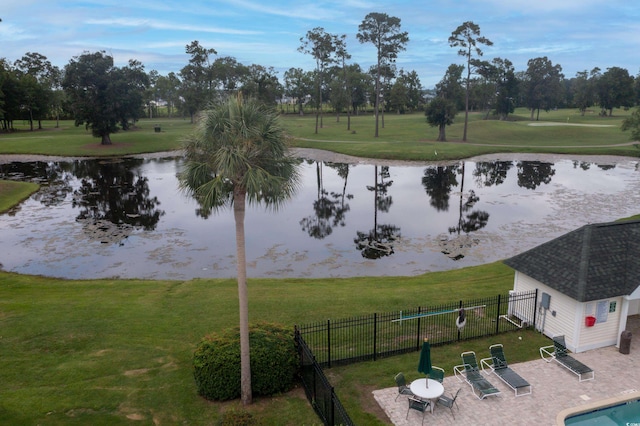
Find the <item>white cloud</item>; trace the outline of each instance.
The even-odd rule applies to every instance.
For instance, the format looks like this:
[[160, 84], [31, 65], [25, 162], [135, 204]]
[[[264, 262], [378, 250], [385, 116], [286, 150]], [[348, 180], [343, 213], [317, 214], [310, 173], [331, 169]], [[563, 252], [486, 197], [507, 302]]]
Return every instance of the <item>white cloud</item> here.
[[214, 26], [208, 26], [184, 24], [177, 24], [152, 20], [140, 18], [116, 18], [114, 19], [90, 19], [86, 21], [87, 24], [104, 26], [106, 27], [117, 26], [139, 28], [146, 28], [159, 30], [182, 31], [225, 34], [234, 35], [257, 35], [263, 33], [259, 31], [228, 28], [222, 28]]

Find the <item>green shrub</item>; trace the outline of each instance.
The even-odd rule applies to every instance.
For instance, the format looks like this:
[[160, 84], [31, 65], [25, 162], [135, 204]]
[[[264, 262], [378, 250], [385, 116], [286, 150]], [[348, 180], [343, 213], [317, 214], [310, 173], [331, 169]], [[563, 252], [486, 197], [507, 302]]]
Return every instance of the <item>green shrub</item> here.
[[[249, 333], [250, 345], [252, 394], [258, 396], [267, 396], [288, 391], [294, 386], [299, 363], [292, 330], [283, 326], [269, 323], [259, 323], [250, 327]], [[239, 329], [235, 327], [220, 334], [206, 336], [199, 344], [194, 354], [194, 375], [199, 394], [210, 400], [226, 400], [240, 398], [240, 348]]]

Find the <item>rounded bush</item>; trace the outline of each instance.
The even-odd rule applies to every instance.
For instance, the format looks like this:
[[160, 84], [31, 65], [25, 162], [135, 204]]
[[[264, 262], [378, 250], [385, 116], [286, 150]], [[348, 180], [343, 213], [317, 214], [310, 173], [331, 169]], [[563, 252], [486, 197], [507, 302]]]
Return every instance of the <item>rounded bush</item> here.
[[[252, 393], [257, 396], [267, 396], [288, 391], [294, 386], [299, 364], [297, 352], [294, 341], [293, 331], [280, 325], [261, 322], [251, 326], [249, 332]], [[239, 328], [225, 330], [221, 335], [209, 335], [202, 340], [194, 353], [194, 375], [199, 394], [210, 400], [226, 400], [240, 398], [240, 347]]]

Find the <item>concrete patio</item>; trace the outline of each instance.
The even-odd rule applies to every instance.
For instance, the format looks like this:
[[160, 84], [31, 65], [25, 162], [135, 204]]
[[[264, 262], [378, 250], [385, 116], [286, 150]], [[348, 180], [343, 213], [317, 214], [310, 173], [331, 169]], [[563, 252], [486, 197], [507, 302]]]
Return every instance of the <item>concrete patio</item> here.
[[[454, 407], [455, 420], [447, 407], [436, 405], [434, 413], [425, 413], [424, 425], [524, 425], [528, 424], [547, 425], [556, 425], [556, 416], [562, 410], [629, 393], [640, 390], [640, 316], [629, 317], [627, 329], [633, 333], [630, 354], [620, 354], [618, 348], [613, 346], [571, 355], [596, 371], [594, 380], [579, 382], [577, 376], [556, 362], [548, 363], [542, 359], [509, 365], [532, 385], [534, 391], [530, 395], [515, 397], [513, 390], [492, 374], [486, 378], [503, 393], [498, 397], [490, 397], [480, 400], [474, 396], [468, 384], [460, 381], [454, 376], [452, 371], [447, 371], [444, 384], [446, 394], [451, 394], [462, 388], [457, 400], [459, 409]], [[405, 396], [401, 396], [395, 401], [397, 394], [397, 386], [373, 391], [374, 397], [390, 419], [391, 423], [398, 426], [422, 425], [422, 413], [412, 409], [407, 415], [408, 402]]]

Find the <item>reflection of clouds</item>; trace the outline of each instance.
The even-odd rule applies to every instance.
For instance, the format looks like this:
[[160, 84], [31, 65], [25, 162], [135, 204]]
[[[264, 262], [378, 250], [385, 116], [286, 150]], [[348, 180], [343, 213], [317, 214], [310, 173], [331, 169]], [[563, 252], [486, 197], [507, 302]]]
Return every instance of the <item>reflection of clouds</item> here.
[[[353, 240], [358, 230], [369, 229], [373, 207], [371, 193], [363, 188], [372, 182], [373, 166], [363, 164], [350, 168], [345, 194], [354, 194], [348, 202], [350, 209], [342, 226], [331, 223], [333, 233], [320, 241], [300, 231], [299, 220], [311, 214], [310, 209], [318, 195], [315, 164], [305, 166], [305, 187], [277, 213], [258, 206], [248, 206], [246, 223], [248, 274], [252, 277], [327, 277], [411, 275], [496, 261], [524, 251], [587, 223], [602, 222], [632, 215], [640, 203], [640, 174], [636, 170], [639, 161], [619, 162], [614, 169], [603, 170], [594, 163], [586, 170], [570, 161], [555, 161], [556, 174], [551, 184], [528, 190], [517, 186], [517, 168], [510, 168], [504, 183], [487, 187], [475, 185], [472, 174], [474, 167], [467, 164], [463, 205], [468, 200], [471, 187], [480, 200], [471, 208], [484, 210], [492, 216], [486, 227], [472, 234], [480, 243], [469, 237], [459, 241], [446, 231], [459, 219], [460, 182], [454, 190], [451, 210], [443, 212], [431, 207], [422, 182], [425, 166], [392, 166], [389, 170], [394, 183], [389, 192], [395, 203], [388, 213], [379, 213], [379, 222], [397, 224], [403, 231], [392, 242], [394, 254], [373, 260], [364, 257], [355, 249]], [[73, 209], [71, 192], [60, 205], [49, 207], [31, 198], [20, 204], [20, 211], [14, 216], [3, 214], [0, 221], [2, 245], [12, 249], [3, 251], [1, 262], [8, 271], [74, 278], [106, 277], [175, 279], [235, 277], [235, 229], [232, 211], [226, 211], [203, 220], [194, 214], [196, 203], [178, 192], [175, 179], [176, 161], [151, 162], [140, 170], [149, 182], [149, 198], [158, 199], [166, 211], [153, 230], [142, 230], [138, 215], [145, 215], [140, 209], [119, 209], [124, 228], [101, 227], [100, 217], [76, 221], [77, 208]], [[342, 192], [346, 182], [333, 168], [325, 167], [322, 180], [333, 202], [332, 192]], [[80, 185], [75, 177], [69, 183], [74, 189]], [[457, 261], [450, 259], [460, 255], [465, 257]]]

